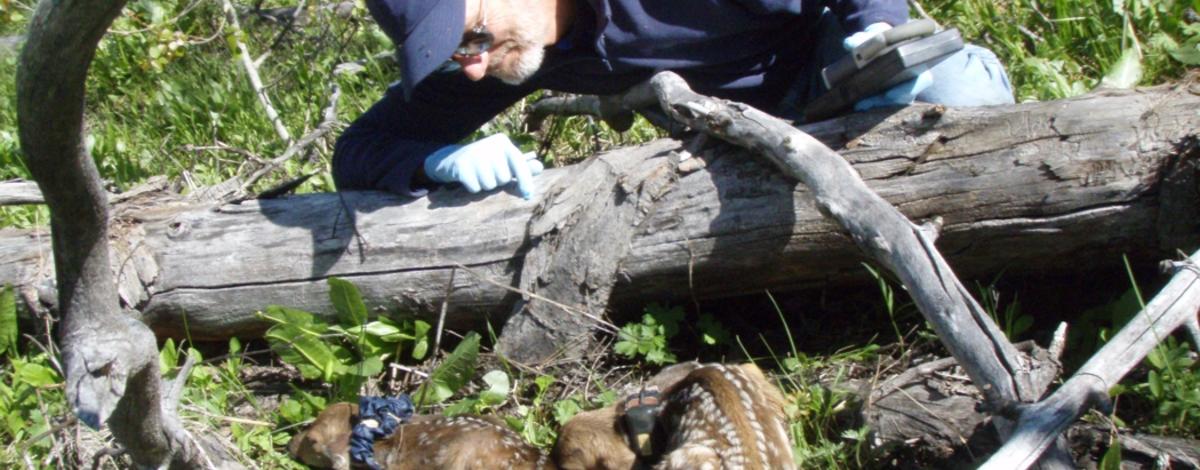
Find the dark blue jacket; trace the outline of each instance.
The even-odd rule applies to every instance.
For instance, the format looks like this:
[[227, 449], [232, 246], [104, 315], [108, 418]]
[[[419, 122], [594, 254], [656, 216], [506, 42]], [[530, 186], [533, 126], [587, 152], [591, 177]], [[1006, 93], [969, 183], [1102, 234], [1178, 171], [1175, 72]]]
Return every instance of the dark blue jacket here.
[[460, 141], [505, 109], [536, 90], [545, 89], [582, 94], [616, 94], [647, 79], [657, 71], [671, 70], [680, 74], [697, 93], [744, 102], [764, 110], [774, 110], [797, 75], [809, 64], [808, 57], [816, 43], [816, 24], [825, 6], [837, 16], [846, 31], [856, 32], [875, 22], [902, 23], [908, 18], [905, 0], [588, 0], [581, 3], [571, 32], [548, 50], [540, 70], [524, 84], [512, 86], [490, 77], [473, 83], [458, 71], [434, 72], [416, 87], [406, 103], [402, 87], [394, 86], [342, 134], [335, 147], [333, 173], [338, 189], [377, 189], [420, 197], [427, 191], [411, 184], [425, 157], [440, 148]]

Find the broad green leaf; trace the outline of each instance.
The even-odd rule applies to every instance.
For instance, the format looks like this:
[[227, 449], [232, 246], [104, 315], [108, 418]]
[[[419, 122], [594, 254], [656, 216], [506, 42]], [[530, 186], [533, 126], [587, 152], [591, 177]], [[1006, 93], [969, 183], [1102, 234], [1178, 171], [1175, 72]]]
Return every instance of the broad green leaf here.
[[1153, 46], [1166, 51], [1175, 60], [1187, 65], [1200, 65], [1200, 25], [1196, 24], [1192, 24], [1185, 27], [1185, 35], [1191, 36], [1184, 40], [1184, 44], [1179, 44], [1171, 35], [1161, 32], [1151, 37], [1149, 42]]
[[58, 375], [54, 370], [46, 366], [35, 363], [22, 363], [18, 364], [14, 362], [15, 374], [18, 380], [29, 385], [40, 388], [50, 386], [59, 382]]
[[1166, 349], [1162, 347], [1156, 347], [1148, 354], [1146, 358], [1155, 369], [1166, 369], [1168, 362], [1166, 355]]
[[1121, 470], [1121, 457], [1120, 444], [1117, 439], [1113, 439], [1103, 457], [1102, 458], [1098, 467], [1099, 470]]
[[396, 351], [396, 343], [385, 341], [378, 337], [367, 335], [358, 342], [357, 346], [362, 357], [375, 356], [385, 359], [392, 353]]
[[300, 329], [311, 335], [317, 336], [325, 333], [330, 327], [326, 324], [316, 319], [311, 313], [296, 309], [274, 305], [267, 307], [265, 312], [259, 315], [277, 324], [286, 324]]
[[168, 338], [164, 343], [159, 355], [160, 363], [160, 372], [163, 373], [169, 371], [178, 365], [179, 353], [172, 338]]
[[504, 402], [507, 398], [511, 390], [510, 380], [507, 374], [500, 370], [494, 370], [485, 374], [482, 379], [488, 386], [488, 388], [480, 392], [480, 400], [485, 404], [491, 406], [495, 406]]
[[351, 282], [332, 277], [327, 280], [330, 290], [330, 297], [340, 322], [344, 325], [355, 326], [362, 325], [367, 321], [368, 311], [358, 289]]
[[412, 326], [413, 324], [412, 335], [418, 337], [427, 336], [432, 328], [432, 327], [429, 323], [422, 320], [414, 320]]
[[1172, 58], [1184, 64], [1192, 66], [1200, 65], [1200, 44], [1185, 44], [1185, 45], [1169, 50], [1168, 53]]
[[359, 377], [371, 377], [377, 375], [383, 370], [384, 366], [383, 362], [379, 357], [371, 356], [356, 364], [348, 366], [349, 370], [348, 372]]
[[[292, 325], [283, 324], [270, 328], [265, 337], [282, 360], [297, 367], [307, 379], [322, 377], [328, 381], [334, 364], [338, 362], [331, 347], [318, 338], [307, 334], [304, 330]], [[313, 370], [301, 366], [310, 366], [319, 369], [318, 375], [312, 375]]]
[[480, 336], [474, 332], [467, 334], [454, 350], [417, 391], [414, 395], [418, 407], [430, 404], [440, 403], [452, 396], [454, 392], [467, 384], [473, 375], [479, 351]]
[[637, 354], [638, 350], [636, 343], [629, 341], [618, 341], [614, 346], [614, 352], [625, 357], [633, 357]]
[[293, 387], [293, 389], [298, 400], [302, 401], [305, 405], [315, 411], [325, 409], [328, 401], [323, 397], [312, 394], [300, 389]]
[[412, 323], [413, 329], [412, 336], [415, 342], [411, 354], [412, 358], [416, 360], [421, 360], [425, 358], [428, 352], [430, 346], [429, 339], [429, 332], [431, 328], [430, 324], [421, 320], [416, 320]]
[[18, 413], [12, 413], [5, 416], [6, 425], [7, 425], [9, 433], [15, 438], [14, 441], [21, 441], [21, 433], [26, 427], [26, 423], [23, 417]]
[[362, 329], [368, 334], [389, 341], [393, 342], [399, 339], [401, 332], [400, 328], [384, 318], [379, 320], [370, 322], [364, 325]]
[[15, 296], [11, 285], [5, 285], [0, 291], [0, 355], [6, 353], [15, 354], [17, 351], [18, 327]]
[[428, 352], [429, 346], [429, 342], [427, 338], [423, 337], [417, 339], [414, 345], [411, 353], [411, 357], [415, 360], [421, 360], [425, 358]]
[[285, 420], [291, 423], [298, 423], [307, 419], [304, 412], [304, 407], [300, 402], [293, 400], [289, 397], [285, 397], [278, 409], [279, 415]]
[[450, 405], [443, 410], [443, 416], [456, 416], [465, 414], [474, 413], [476, 406], [481, 402], [477, 399], [473, 398], [466, 398]]
[[555, 376], [549, 375], [540, 375], [535, 378], [534, 382], [538, 390], [537, 394], [539, 399], [548, 389], [556, 380]]
[[1149, 371], [1147, 382], [1152, 395], [1156, 398], [1163, 397], [1163, 383], [1161, 375], [1156, 371]]

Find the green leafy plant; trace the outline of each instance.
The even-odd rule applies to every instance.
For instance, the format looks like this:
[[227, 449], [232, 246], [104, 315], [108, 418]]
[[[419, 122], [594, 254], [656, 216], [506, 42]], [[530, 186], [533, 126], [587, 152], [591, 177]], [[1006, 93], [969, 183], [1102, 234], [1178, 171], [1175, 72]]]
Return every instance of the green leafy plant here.
[[1000, 292], [994, 285], [984, 286], [977, 284], [981, 306], [996, 323], [1011, 341], [1015, 341], [1033, 326], [1033, 318], [1021, 312], [1020, 303], [1016, 297], [1002, 306], [1002, 296]]
[[[1145, 411], [1126, 421], [1136, 421], [1157, 433], [1195, 437], [1200, 435], [1200, 366], [1188, 344], [1179, 341], [1174, 337], [1167, 335], [1146, 357], [1141, 365], [1147, 370], [1144, 381], [1128, 384], [1128, 380], [1110, 390], [1110, 395], [1119, 396], [1128, 394], [1136, 409]], [[1110, 306], [1109, 310], [1116, 312], [1111, 329], [1101, 328], [1098, 333], [1100, 344], [1109, 341], [1111, 331], [1116, 331], [1131, 319], [1133, 315], [1145, 308], [1145, 300], [1128, 259], [1124, 258], [1124, 262], [1131, 286], [1128, 292]]]
[[398, 323], [385, 318], [368, 322], [368, 311], [357, 288], [349, 282], [335, 278], [329, 278], [331, 302], [337, 314], [339, 324], [331, 325], [318, 319], [311, 313], [280, 306], [269, 306], [261, 316], [275, 324], [264, 334], [272, 348], [284, 362], [294, 365], [306, 379], [318, 379], [335, 384], [337, 398], [347, 399], [357, 396], [359, 389], [366, 379], [382, 371], [384, 360], [398, 358], [407, 345], [413, 359], [422, 359], [427, 355], [429, 324], [416, 320]]
[[8, 370], [0, 381], [0, 440], [20, 445], [0, 451], [0, 463], [9, 463], [15, 469], [21, 461], [21, 454], [27, 452], [36, 455], [44, 455], [51, 451], [54, 441], [46, 438], [55, 421], [65, 413], [65, 398], [62, 392], [62, 377], [45, 354], [39, 354], [29, 357], [10, 356]]
[[12, 285], [5, 285], [0, 290], [0, 356], [7, 354], [16, 354], [18, 345], [18, 320], [16, 310], [15, 298]]
[[1116, 392], [1128, 391], [1138, 395], [1152, 405], [1151, 416], [1146, 420], [1149, 428], [1155, 432], [1169, 435], [1200, 436], [1200, 368], [1188, 345], [1177, 340], [1173, 337], [1169, 337], [1147, 355], [1145, 363], [1149, 369], [1144, 382], [1138, 383], [1127, 389], [1120, 389]]
[[419, 408], [426, 405], [441, 403], [453, 396], [455, 392], [468, 384], [473, 377], [479, 353], [480, 335], [470, 331], [422, 385], [413, 394], [413, 399]]
[[325, 398], [297, 389], [292, 396], [283, 398], [277, 411], [278, 411], [279, 417], [287, 423], [296, 424], [301, 423], [315, 416], [328, 405]]
[[481, 379], [486, 386], [476, 394], [458, 401], [446, 408], [443, 413], [449, 416], [464, 414], [487, 414], [507, 401], [512, 390], [510, 378], [506, 372], [499, 370], [493, 370], [484, 374]]
[[543, 448], [553, 445], [557, 437], [557, 430], [579, 412], [587, 409], [609, 405], [616, 400], [616, 392], [607, 389], [593, 396], [591, 400], [585, 400], [577, 394], [560, 400], [552, 400], [549, 392], [558, 379], [550, 375], [539, 375], [527, 383], [526, 394], [533, 394], [528, 404], [519, 404], [516, 408], [514, 416], [508, 416], [504, 418], [507, 425], [518, 432], [526, 441]]
[[702, 343], [709, 346], [723, 345], [727, 345], [731, 343], [732, 335], [728, 329], [716, 319], [713, 315], [705, 313], [700, 315], [697, 325]]
[[646, 307], [641, 323], [630, 323], [623, 326], [618, 333], [618, 339], [614, 346], [614, 350], [617, 354], [631, 359], [642, 358], [649, 363], [659, 365], [674, 363], [678, 360], [673, 353], [668, 350], [668, 342], [679, 333], [679, 324], [685, 316], [682, 307], [666, 307], [656, 303], [652, 303]]

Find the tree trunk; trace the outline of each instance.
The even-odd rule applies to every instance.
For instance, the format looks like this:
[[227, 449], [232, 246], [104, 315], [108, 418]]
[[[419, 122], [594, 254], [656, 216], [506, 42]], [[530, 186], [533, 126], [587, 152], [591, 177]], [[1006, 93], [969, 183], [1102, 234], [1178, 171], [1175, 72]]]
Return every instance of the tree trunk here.
[[[59, 338], [67, 399], [78, 419], [95, 429], [107, 423], [116, 441], [126, 449], [136, 465], [149, 468], [182, 467], [237, 467], [220, 446], [211, 445], [208, 436], [194, 436], [184, 429], [174, 411], [188, 375], [184, 373], [164, 391], [154, 334], [145, 324], [121, 313], [112, 265], [121, 258], [110, 257], [108, 239], [121, 231], [110, 229], [108, 200], [94, 163], [83, 142], [85, 78], [99, 41], [123, 6], [125, 0], [50, 0], [39, 3], [30, 20], [26, 45], [21, 54], [17, 74], [17, 111], [22, 154], [50, 209], [55, 278], [60, 289], [54, 299], [60, 310]], [[44, 238], [35, 248], [49, 254]]]
[[[585, 207], [580, 199], [638, 204], [635, 236], [619, 268], [623, 278], [613, 289], [615, 306], [640, 304], [649, 299], [728, 296], [772, 288], [785, 289], [863, 278], [862, 256], [834, 222], [822, 217], [807, 189], [790, 182], [739, 149], [715, 142], [700, 150], [672, 140], [663, 140], [599, 155], [594, 162], [548, 171], [537, 179], [543, 199], [526, 201], [510, 194], [480, 195], [445, 189], [417, 201], [372, 191], [308, 195], [219, 206], [189, 205], [176, 198], [154, 199], [150, 193], [128, 198], [114, 208], [113, 241], [122, 303], [139, 312], [158, 333], [207, 338], [259, 333], [265, 324], [254, 313], [273, 303], [332, 314], [324, 278], [342, 276], [361, 286], [369, 305], [432, 318], [442, 302], [452, 270], [461, 269], [449, 299], [447, 325], [474, 328], [487, 319], [500, 326], [519, 297], [503, 286], [516, 286], [536, 208]], [[1110, 263], [1122, 253], [1154, 259], [1200, 239], [1200, 197], [1197, 193], [1199, 99], [1195, 85], [1096, 94], [1065, 101], [987, 108], [912, 107], [894, 114], [863, 114], [802, 127], [851, 161], [868, 185], [913, 221], [941, 217], [944, 228], [937, 244], [961, 276], [970, 277], [997, 271], [1065, 270]], [[52, 304], [47, 242], [33, 233], [0, 234], [0, 282], [17, 284], [33, 308]], [[584, 191], [545, 193], [559, 181], [584, 183], [597, 164], [616, 177], [598, 195]], [[630, 175], [674, 172], [650, 200], [628, 198]], [[665, 163], [679, 159], [677, 171]]]

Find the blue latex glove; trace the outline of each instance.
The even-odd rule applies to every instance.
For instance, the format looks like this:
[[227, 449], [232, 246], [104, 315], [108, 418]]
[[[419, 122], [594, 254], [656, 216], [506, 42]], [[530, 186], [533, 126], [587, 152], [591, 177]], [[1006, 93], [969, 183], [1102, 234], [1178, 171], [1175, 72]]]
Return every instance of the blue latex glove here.
[[470, 192], [488, 191], [516, 180], [518, 191], [523, 198], [530, 199], [534, 194], [533, 177], [543, 172], [543, 166], [533, 152], [523, 153], [504, 134], [495, 134], [466, 145], [454, 145], [443, 148], [426, 158], [423, 169], [430, 179], [443, 183], [459, 182]]
[[[863, 111], [879, 107], [898, 106], [906, 106], [915, 100], [916, 96], [931, 85], [933, 78], [931, 73], [926, 70], [913, 79], [901, 83], [881, 94], [866, 98], [855, 104], [855, 111]], [[880, 34], [893, 27], [886, 23], [879, 22], [867, 26], [864, 31], [853, 34], [843, 40], [843, 48], [849, 52], [872, 37]]]

